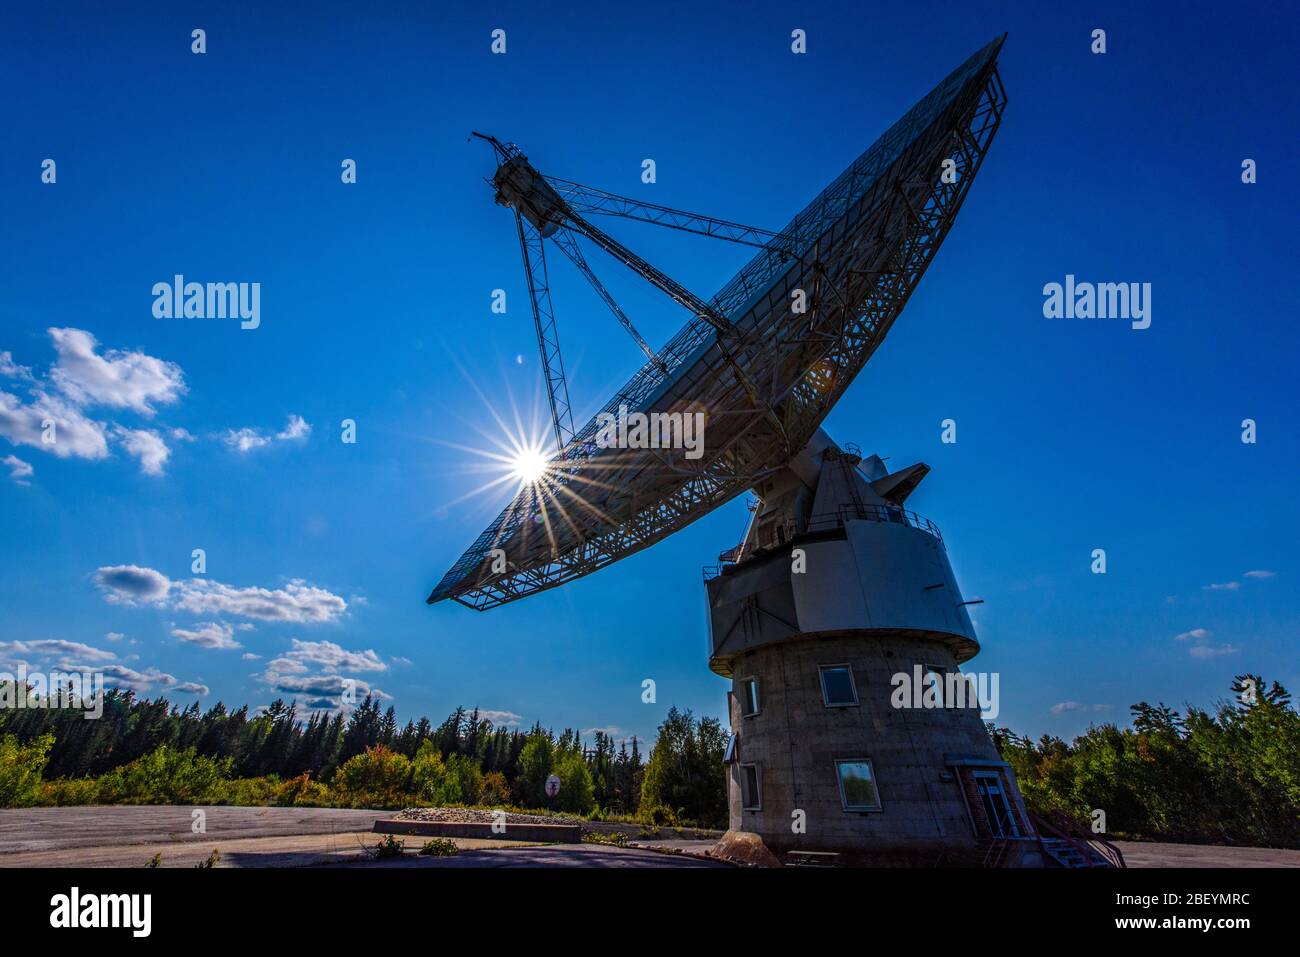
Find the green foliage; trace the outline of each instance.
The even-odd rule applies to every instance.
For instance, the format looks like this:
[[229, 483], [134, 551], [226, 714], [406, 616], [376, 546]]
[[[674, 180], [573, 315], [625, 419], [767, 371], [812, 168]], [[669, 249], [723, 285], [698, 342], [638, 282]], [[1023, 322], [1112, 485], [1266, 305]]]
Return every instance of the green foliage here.
[[640, 815], [650, 824], [689, 822], [705, 826], [725, 826], [728, 818], [727, 784], [723, 756], [728, 735], [715, 718], [695, 719], [689, 710], [682, 712], [673, 707], [660, 727], [657, 740], [646, 768], [640, 797]]
[[410, 802], [411, 762], [407, 757], [382, 745], [366, 748], [364, 752], [350, 759], [339, 769], [335, 779], [335, 802], [341, 806], [350, 807], [401, 808]]
[[375, 851], [374, 855], [376, 859], [386, 859], [399, 857], [403, 856], [404, 850], [404, 842], [398, 840], [390, 833], [376, 845]]
[[196, 869], [210, 869], [215, 868], [220, 861], [221, 857], [218, 849], [214, 848], [209, 856], [206, 860], [195, 865]]
[[581, 752], [567, 751], [561, 755], [556, 764], [554, 773], [560, 778], [560, 789], [556, 799], [557, 806], [564, 811], [582, 815], [588, 814], [595, 808], [594, 789], [591, 773]]
[[538, 730], [530, 735], [519, 756], [518, 763], [518, 777], [516, 783], [517, 799], [533, 807], [544, 807], [549, 805], [550, 801], [545, 792], [545, 784], [552, 771], [554, 764], [554, 745], [549, 735]]
[[582, 835], [582, 842], [587, 843], [618, 846], [627, 846], [629, 842], [628, 834], [621, 832], [587, 832]]
[[1047, 735], [1036, 744], [998, 728], [992, 733], [1000, 751], [1014, 769], [1028, 807], [1040, 813], [1056, 809], [1088, 822], [1093, 809], [1103, 809], [1110, 832], [1159, 840], [1300, 847], [1300, 715], [1290, 704], [1290, 694], [1276, 681], [1269, 690], [1260, 676], [1242, 675], [1232, 687], [1239, 696], [1249, 680], [1257, 691], [1253, 704], [1236, 697], [1219, 705], [1214, 714], [1191, 707], [1182, 716], [1169, 707], [1142, 702], [1132, 707], [1133, 727], [1124, 731], [1111, 724], [1093, 727], [1070, 743]]
[[42, 797], [40, 803], [46, 806], [83, 806], [101, 803], [99, 797], [99, 784], [97, 780], [89, 778], [72, 778], [45, 782], [42, 786]]
[[147, 869], [157, 869], [161, 867], [161, 853], [159, 852], [146, 862], [144, 866]]
[[459, 848], [453, 840], [445, 838], [434, 838], [425, 842], [418, 854], [425, 856], [432, 856], [445, 857], [454, 856], [459, 853]]
[[26, 745], [20, 744], [18, 738], [12, 734], [0, 735], [0, 807], [10, 808], [31, 806], [41, 802], [42, 795], [41, 778], [48, 761], [48, 754], [55, 740], [52, 734], [45, 734]]
[[117, 804], [209, 804], [219, 802], [223, 796], [224, 779], [229, 773], [232, 763], [229, 759], [219, 760], [198, 755], [193, 748], [181, 750], [163, 746], [150, 753], [99, 778], [99, 798], [102, 803]]
[[511, 799], [511, 790], [504, 775], [497, 770], [483, 775], [481, 792], [479, 802], [489, 806], [508, 805]]

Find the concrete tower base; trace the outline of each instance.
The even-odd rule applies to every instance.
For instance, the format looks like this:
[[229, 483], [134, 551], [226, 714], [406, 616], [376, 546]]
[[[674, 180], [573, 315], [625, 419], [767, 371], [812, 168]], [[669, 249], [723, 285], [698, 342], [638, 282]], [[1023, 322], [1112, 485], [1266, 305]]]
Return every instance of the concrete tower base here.
[[783, 473], [757, 489], [761, 501], [745, 541], [708, 582], [713, 670], [733, 680], [728, 706], [733, 734], [727, 753], [730, 778], [730, 830], [714, 853], [753, 864], [829, 861], [876, 866], [1043, 866], [1046, 862], [1009, 765], [1001, 761], [982, 721], [979, 698], [997, 692], [989, 677], [961, 673], [960, 666], [980, 650], [936, 527], [900, 506], [928, 469], [923, 465], [887, 474], [879, 460], [840, 450], [821, 434]]

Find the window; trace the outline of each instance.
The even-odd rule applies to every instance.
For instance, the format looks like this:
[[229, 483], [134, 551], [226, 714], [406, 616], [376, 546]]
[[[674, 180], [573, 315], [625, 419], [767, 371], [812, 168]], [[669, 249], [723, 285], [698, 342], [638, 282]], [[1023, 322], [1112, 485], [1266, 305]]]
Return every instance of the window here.
[[759, 680], [756, 676], [742, 680], [741, 685], [742, 715], [748, 717], [760, 713]]
[[760, 769], [757, 764], [741, 764], [742, 809], [753, 811], [761, 810], [761, 780]]
[[730, 736], [724, 752], [723, 761], [726, 765], [734, 762], [736, 758], [738, 740], [738, 736], [733, 733]]
[[824, 702], [827, 707], [838, 707], [855, 706], [859, 703], [855, 684], [850, 666], [846, 664], [820, 666], [820, 673]]
[[992, 834], [996, 838], [1019, 837], [1019, 829], [1013, 817], [1000, 775], [995, 772], [977, 772], [974, 778]]
[[835, 762], [842, 805], [845, 811], [857, 811], [880, 810], [880, 805], [872, 765], [869, 759], [840, 759]]

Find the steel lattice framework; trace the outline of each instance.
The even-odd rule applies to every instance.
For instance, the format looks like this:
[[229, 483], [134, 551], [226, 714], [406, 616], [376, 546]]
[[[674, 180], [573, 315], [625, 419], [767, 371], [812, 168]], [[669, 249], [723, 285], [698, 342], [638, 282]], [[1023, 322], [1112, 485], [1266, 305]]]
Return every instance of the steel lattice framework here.
[[[451, 598], [477, 610], [489, 608], [575, 579], [659, 541], [759, 482], [798, 454], [883, 340], [950, 229], [999, 125], [1006, 98], [996, 67], [1001, 36], [969, 58], [909, 111], [785, 227], [775, 232], [641, 202], [537, 173], [517, 149], [498, 143], [498, 200], [515, 209], [559, 453], [540, 482], [525, 486], [444, 576], [427, 600]], [[708, 418], [703, 456], [688, 460], [681, 450], [598, 448], [598, 416], [574, 432], [547, 281], [543, 241], [550, 237], [581, 270], [647, 355], [647, 362], [600, 412], [704, 412]], [[626, 217], [760, 247], [758, 253], [711, 300], [702, 300], [594, 226], [589, 217]], [[590, 269], [575, 241], [578, 235], [600, 246], [692, 312], [692, 320], [657, 353], [652, 353]], [[799, 290], [805, 294], [806, 312], [792, 308]]]

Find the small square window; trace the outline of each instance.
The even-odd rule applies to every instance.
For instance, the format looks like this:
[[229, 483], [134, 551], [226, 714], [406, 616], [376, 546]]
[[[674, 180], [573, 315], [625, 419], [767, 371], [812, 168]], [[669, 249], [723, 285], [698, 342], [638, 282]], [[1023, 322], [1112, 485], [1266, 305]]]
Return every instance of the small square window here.
[[841, 759], [835, 761], [842, 806], [846, 811], [857, 811], [880, 810], [880, 804], [872, 765], [869, 759]]
[[761, 778], [760, 769], [757, 764], [741, 764], [742, 809], [753, 811], [761, 810]]
[[859, 702], [851, 668], [846, 664], [820, 666], [820, 673], [824, 702], [827, 707], [837, 707], [856, 706]]
[[742, 715], [748, 717], [760, 713], [759, 682], [758, 677], [752, 677], [742, 680], [741, 685]]

